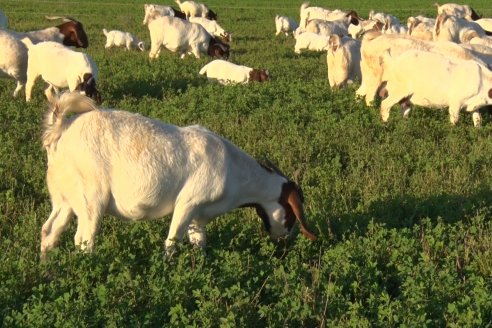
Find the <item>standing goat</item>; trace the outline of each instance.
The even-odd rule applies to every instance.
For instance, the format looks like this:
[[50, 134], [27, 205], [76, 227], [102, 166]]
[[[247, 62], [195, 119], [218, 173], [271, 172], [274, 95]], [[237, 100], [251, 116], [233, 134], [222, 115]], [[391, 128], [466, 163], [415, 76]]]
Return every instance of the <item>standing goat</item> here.
[[18, 84], [12, 96], [16, 97], [19, 91], [25, 86], [27, 78], [26, 75], [28, 60], [28, 50], [24, 43], [19, 40], [11, 34], [4, 30], [0, 30], [0, 42], [1, 46], [0, 51], [0, 78], [4, 75], [14, 78]]
[[138, 49], [141, 51], [145, 50], [144, 42], [140, 41], [137, 37], [128, 32], [124, 32], [116, 30], [109, 31], [109, 33], [106, 29], [102, 29], [103, 33], [107, 38], [105, 48], [110, 48], [114, 46], [121, 46], [126, 47], [127, 50], [131, 50], [133, 48]]
[[93, 98], [99, 102], [101, 97], [96, 89], [96, 81], [98, 74], [98, 69], [94, 62], [87, 54], [75, 51], [56, 42], [43, 42], [36, 44], [26, 42], [28, 49], [27, 81], [26, 86], [26, 101], [30, 101], [31, 97], [32, 89], [37, 78], [41, 76], [49, 85], [45, 92], [46, 98], [51, 99], [53, 90], [57, 91], [60, 88], [64, 88], [68, 87], [70, 91], [78, 90]]
[[[102, 218], [105, 213], [136, 221], [157, 218], [173, 213], [169, 232], [165, 243], [167, 252], [172, 252], [175, 242], [181, 240], [187, 231], [191, 243], [202, 247], [206, 245], [205, 226], [211, 219], [239, 207], [254, 207], [272, 238], [279, 238], [290, 233], [297, 219], [302, 233], [313, 241], [316, 237], [306, 226], [302, 203], [303, 197], [300, 188], [277, 169], [263, 166], [229, 141], [200, 126], [179, 127], [167, 124], [129, 112], [98, 109], [90, 99], [77, 93], [66, 93], [53, 103], [46, 115], [42, 140], [48, 156], [47, 182], [53, 208], [49, 217], [42, 227], [41, 240], [41, 257], [45, 258], [48, 251], [54, 247], [73, 215], [77, 216], [78, 224], [74, 240], [76, 245], [89, 251], [93, 249], [95, 237]], [[67, 119], [70, 112], [79, 114]]]
[[180, 9], [185, 15], [187, 20], [191, 17], [203, 17], [207, 18], [211, 20], [217, 20], [217, 14], [210, 9], [204, 4], [193, 1], [188, 1], [174, 0], [178, 5]]

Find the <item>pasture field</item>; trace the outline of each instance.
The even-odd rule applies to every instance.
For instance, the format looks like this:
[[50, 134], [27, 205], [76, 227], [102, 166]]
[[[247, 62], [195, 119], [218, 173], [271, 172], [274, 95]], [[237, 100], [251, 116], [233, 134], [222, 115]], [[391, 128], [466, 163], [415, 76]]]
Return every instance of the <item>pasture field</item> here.
[[[70, 15], [82, 21], [90, 39], [88, 51], [101, 70], [98, 84], [104, 106], [136, 112], [177, 125], [200, 124], [227, 138], [256, 158], [269, 158], [291, 177], [297, 171], [297, 179], [304, 191], [307, 222], [320, 238], [313, 243], [298, 233], [277, 243], [270, 240], [253, 209], [239, 209], [218, 218], [207, 226], [208, 244], [204, 254], [183, 241], [173, 258], [164, 258], [164, 243], [171, 218], [131, 224], [106, 216], [96, 240], [96, 252], [86, 255], [74, 249], [75, 221], [45, 264], [39, 261], [40, 230], [51, 209], [45, 178], [46, 156], [40, 141], [42, 116], [47, 106], [41, 80], [35, 85], [33, 101], [26, 104], [22, 97], [13, 100], [14, 81], [0, 79], [0, 327], [284, 327], [396, 327], [483, 327], [492, 325], [492, 117], [485, 112], [482, 129], [474, 129], [470, 114], [463, 113], [457, 126], [450, 126], [447, 110], [414, 109], [406, 121], [395, 107], [387, 124], [381, 123], [377, 107], [369, 107], [355, 98], [356, 85], [344, 90], [331, 91], [327, 82], [326, 53], [293, 54], [294, 39], [275, 35], [274, 14], [285, 14], [298, 20], [301, 1], [211, 0], [205, 2], [218, 13], [219, 23], [233, 34], [230, 61], [271, 71], [270, 83], [226, 86], [210, 83], [197, 72], [210, 58], [180, 57], [163, 49], [160, 59], [150, 62], [147, 52], [128, 52], [120, 48], [105, 50], [102, 28], [129, 30], [150, 45], [149, 29], [142, 25], [144, 1], [51, 1], [1, 0], [0, 8], [8, 15], [10, 28], [25, 31], [51, 26], [44, 15]], [[405, 21], [409, 15], [435, 15], [434, 1], [319, 1], [310, 3], [329, 8], [354, 9], [365, 18], [370, 9], [386, 11]], [[486, 17], [492, 17], [490, 1], [481, 0], [468, 3]]]

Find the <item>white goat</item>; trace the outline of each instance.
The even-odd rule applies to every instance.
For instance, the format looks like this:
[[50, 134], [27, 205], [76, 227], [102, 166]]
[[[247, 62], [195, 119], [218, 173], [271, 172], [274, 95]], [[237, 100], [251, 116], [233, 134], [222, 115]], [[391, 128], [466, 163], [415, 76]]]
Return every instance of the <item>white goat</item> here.
[[185, 15], [187, 20], [191, 17], [204, 17], [213, 20], [217, 20], [217, 14], [210, 9], [204, 4], [193, 1], [188, 1], [174, 0], [178, 5], [180, 9]]
[[350, 22], [345, 20], [335, 21], [328, 21], [317, 19], [313, 19], [308, 22], [304, 30], [307, 32], [315, 33], [327, 37], [334, 34], [342, 36], [346, 36], [349, 34], [348, 29]]
[[200, 24], [192, 23], [178, 18], [167, 16], [162, 16], [152, 21], [148, 24], [151, 40], [151, 47], [149, 55], [150, 59], [158, 58], [162, 46], [173, 52], [178, 52], [183, 59], [186, 53], [191, 52], [196, 58], [200, 58], [202, 53], [217, 58], [227, 58], [229, 55], [229, 46], [212, 37]]
[[405, 35], [387, 34], [383, 34], [376, 32], [368, 32], [364, 35], [361, 47], [361, 64], [362, 82], [356, 93], [359, 96], [365, 96], [366, 105], [370, 105], [376, 96], [376, 92], [382, 81], [383, 68], [382, 63], [383, 61], [382, 56], [388, 48], [393, 56], [397, 56], [411, 49], [434, 52], [448, 56], [450, 58], [473, 60], [477, 61], [486, 66], [486, 64], [477, 56], [470, 51], [453, 42], [441, 41], [426, 41], [418, 39]]
[[435, 27], [433, 33], [433, 39], [441, 41], [450, 41], [458, 43], [468, 42], [473, 36], [477, 36], [481, 37], [486, 35], [484, 30], [477, 23], [453, 16], [447, 15], [443, 13], [439, 15], [436, 19]]
[[309, 7], [309, 2], [304, 2], [300, 8], [300, 21], [299, 26], [303, 29], [306, 27], [309, 20], [317, 19], [321, 20], [330, 21], [335, 21], [343, 19], [348, 15], [359, 16], [354, 11], [350, 11], [350, 12], [337, 9], [333, 10], [330, 10], [319, 7]]
[[410, 50], [394, 58], [386, 51], [384, 58], [383, 86], [381, 92], [388, 97], [381, 102], [381, 116], [383, 121], [387, 121], [391, 107], [397, 103], [401, 104], [404, 116], [408, 115], [410, 104], [428, 107], [449, 107], [450, 120], [452, 124], [457, 124], [461, 108], [466, 107], [466, 112], [472, 112], [473, 121], [475, 126], [481, 126], [481, 117], [478, 109], [486, 105], [492, 104], [492, 72], [476, 62], [471, 60], [465, 60], [451, 59], [440, 54], [415, 50]]
[[[272, 239], [290, 234], [297, 218], [302, 233], [313, 241], [316, 237], [306, 226], [302, 203], [303, 197], [299, 187], [275, 168], [263, 166], [229, 141], [200, 126], [177, 127], [130, 112], [100, 109], [88, 98], [76, 93], [65, 93], [54, 103], [46, 114], [44, 132], [42, 139], [48, 158], [47, 181], [53, 210], [41, 230], [41, 257], [46, 258], [48, 251], [53, 248], [75, 213], [77, 217], [77, 230], [74, 238], [75, 244], [88, 251], [93, 250], [95, 237], [102, 218], [105, 213], [135, 221], [158, 218], [172, 213], [171, 225], [165, 243], [167, 252], [172, 253], [175, 242], [181, 240], [187, 230], [191, 243], [202, 247], [206, 245], [205, 225], [213, 218], [240, 207], [255, 207]], [[79, 114], [69, 118], [65, 117], [71, 113]]]
[[284, 16], [276, 15], [275, 18], [276, 34], [275, 34], [277, 37], [280, 33], [284, 33], [286, 37], [290, 31], [294, 36], [294, 31], [300, 26], [294, 20], [286, 16]]
[[388, 14], [381, 12], [376, 12], [372, 9], [369, 13], [368, 18], [370, 20], [375, 20], [380, 22], [384, 24], [389, 20], [391, 25], [396, 25], [400, 24], [400, 22], [396, 16]]
[[443, 14], [454, 16], [458, 18], [463, 18], [469, 21], [476, 20], [480, 18], [480, 17], [470, 6], [466, 5], [461, 5], [453, 3], [448, 3], [441, 5], [436, 3], [433, 5], [437, 7], [437, 15]]
[[231, 42], [232, 40], [232, 34], [228, 32], [225, 31], [215, 20], [211, 20], [204, 17], [190, 17], [188, 21], [199, 24], [203, 27], [204, 27], [207, 32], [213, 36], [222, 40], [226, 42]]
[[301, 50], [324, 51], [328, 50], [329, 46], [329, 37], [310, 32], [304, 32], [296, 36], [296, 41], [294, 51], [295, 53], [300, 54]]
[[34, 43], [37, 43], [45, 41], [54, 41], [69, 46], [88, 48], [88, 39], [82, 24], [74, 19], [65, 17], [55, 16], [45, 16], [49, 20], [63, 19], [63, 23], [57, 26], [29, 32], [22, 32], [10, 31], [14, 36], [20, 40], [27, 37]]
[[36, 44], [28, 43], [28, 61], [26, 91], [26, 101], [30, 101], [31, 97], [32, 89], [37, 78], [41, 76], [49, 85], [45, 92], [46, 98], [51, 99], [53, 90], [57, 91], [60, 88], [64, 88], [68, 87], [70, 91], [78, 90], [99, 101], [99, 94], [96, 88], [96, 82], [98, 75], [98, 69], [94, 62], [87, 54], [75, 51], [56, 42], [49, 41]]
[[107, 38], [105, 48], [110, 48], [114, 46], [119, 47], [119, 46], [126, 47], [127, 50], [131, 50], [133, 48], [140, 49], [138, 50], [144, 51], [145, 49], [144, 42], [140, 41], [137, 37], [128, 32], [124, 32], [116, 30], [109, 31], [109, 33], [106, 29], [102, 29], [103, 33]]
[[163, 16], [175, 16], [175, 13], [173, 8], [169, 6], [158, 5], [154, 4], [144, 4], [144, 9], [145, 15], [142, 24], [145, 25], [150, 21], [158, 17]]
[[385, 16], [385, 22], [383, 28], [382, 27], [382, 32], [386, 34], [407, 34], [408, 32], [408, 28], [406, 25], [402, 25], [399, 21], [396, 22], [392, 19], [390, 15]]
[[434, 27], [437, 20], [433, 18], [429, 18], [420, 15], [415, 17], [409, 17], [407, 20], [408, 35], [410, 35], [416, 38], [429, 41], [433, 41], [433, 35]]
[[0, 42], [1, 46], [0, 51], [0, 75], [6, 75], [16, 80], [17, 86], [12, 96], [16, 97], [19, 91], [25, 86], [27, 78], [26, 75], [28, 59], [28, 51], [25, 45], [11, 34], [4, 30], [0, 30]]
[[8, 20], [6, 16], [2, 10], [0, 10], [0, 29], [6, 29], [8, 25]]
[[242, 83], [246, 83], [254, 81], [261, 82], [269, 81], [269, 72], [266, 70], [255, 69], [245, 66], [236, 64], [223, 60], [217, 60], [212, 61], [204, 66], [199, 72], [200, 75], [206, 75], [209, 80], [215, 80], [221, 84]]
[[361, 41], [346, 37], [341, 37], [337, 35], [331, 35], [329, 39], [329, 48], [327, 52], [327, 56], [328, 78], [330, 87], [342, 87], [353, 82], [361, 80], [361, 74], [360, 65], [361, 55], [360, 53]]

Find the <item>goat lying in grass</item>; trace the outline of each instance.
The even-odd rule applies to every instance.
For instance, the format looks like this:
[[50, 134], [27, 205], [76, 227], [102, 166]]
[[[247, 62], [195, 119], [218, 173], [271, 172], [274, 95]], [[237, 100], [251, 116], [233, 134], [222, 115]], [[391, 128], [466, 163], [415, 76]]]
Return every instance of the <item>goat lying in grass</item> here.
[[[102, 216], [106, 213], [135, 221], [156, 218], [173, 213], [169, 233], [165, 243], [168, 253], [172, 251], [174, 243], [182, 238], [188, 230], [191, 243], [203, 247], [205, 243], [205, 225], [213, 218], [239, 207], [254, 207], [272, 238], [278, 238], [290, 233], [297, 219], [302, 233], [312, 241], [316, 238], [306, 226], [302, 203], [303, 197], [300, 188], [277, 169], [263, 166], [229, 141], [200, 126], [178, 127], [128, 112], [102, 109], [95, 106], [92, 100], [78, 93], [65, 93], [52, 104], [45, 118], [43, 140], [48, 159], [47, 182], [53, 208], [50, 216], [42, 227], [41, 246], [42, 259], [53, 248], [75, 213], [78, 221], [75, 244], [89, 251], [93, 248], [95, 238]], [[67, 118], [70, 113], [79, 114]]]

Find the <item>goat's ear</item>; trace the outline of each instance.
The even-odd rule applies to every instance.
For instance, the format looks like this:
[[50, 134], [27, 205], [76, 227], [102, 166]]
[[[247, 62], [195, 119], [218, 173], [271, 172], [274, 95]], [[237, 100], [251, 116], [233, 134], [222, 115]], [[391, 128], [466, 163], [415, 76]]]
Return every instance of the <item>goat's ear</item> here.
[[309, 230], [306, 223], [304, 214], [303, 210], [301, 194], [299, 193], [298, 189], [294, 187], [292, 182], [289, 192], [288, 190], [287, 202], [291, 208], [299, 224], [301, 232], [304, 236], [313, 241], [317, 239], [316, 235]]
[[340, 45], [340, 36], [339, 36], [335, 34], [331, 34], [329, 38], [329, 45], [330, 49], [334, 52], [337, 50]]
[[489, 89], [488, 93], [488, 97], [492, 99], [492, 88], [490, 89]]

